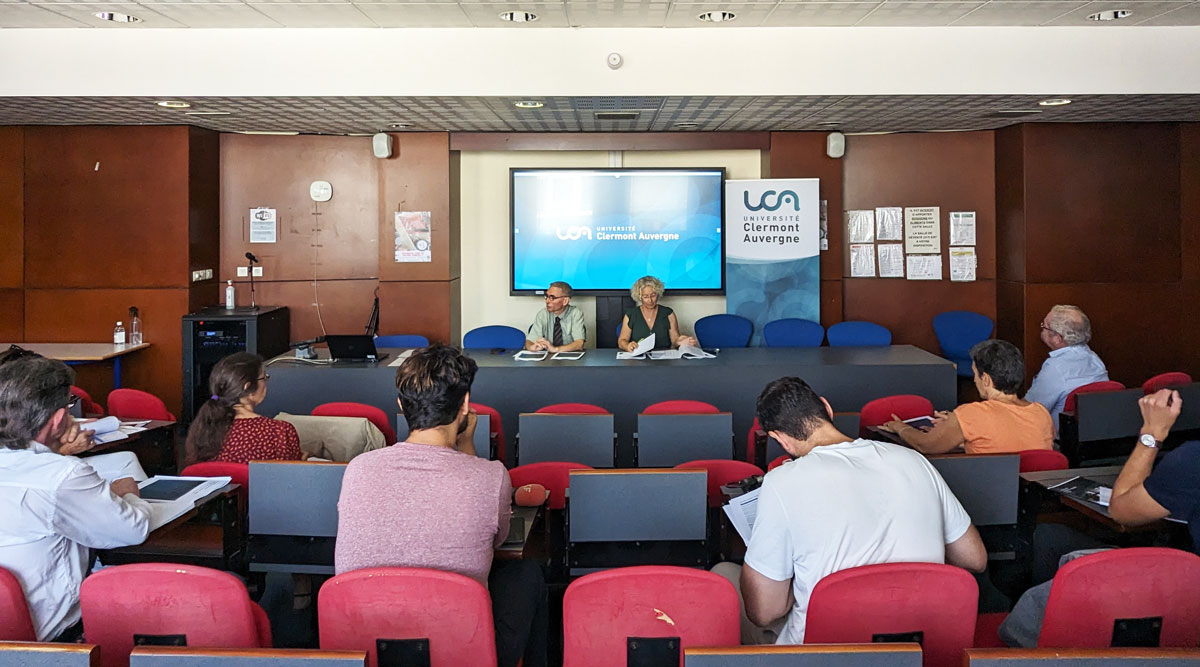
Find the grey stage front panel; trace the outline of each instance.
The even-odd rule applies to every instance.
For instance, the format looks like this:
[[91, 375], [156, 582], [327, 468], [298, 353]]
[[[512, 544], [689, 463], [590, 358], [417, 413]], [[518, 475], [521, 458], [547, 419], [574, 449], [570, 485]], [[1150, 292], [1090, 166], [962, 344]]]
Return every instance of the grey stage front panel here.
[[337, 463], [271, 462], [258, 462], [249, 464], [249, 494], [248, 511], [249, 533], [253, 535], [280, 535], [314, 537], [336, 537], [338, 522], [337, 506], [346, 465]]
[[854, 650], [854, 646], [840, 652], [831, 652], [830, 647], [810, 646], [789, 647], [795, 651], [781, 652], [773, 652], [753, 653], [737, 653], [695, 654], [685, 651], [685, 667], [922, 667], [922, 652], [918, 650], [882, 649], [878, 650], [872, 645], [866, 650]]
[[969, 515], [976, 526], [1016, 524], [1019, 487], [1019, 455], [986, 455], [935, 457], [930, 460]]
[[4, 645], [0, 650], [0, 667], [90, 667], [92, 663], [92, 652], [99, 653], [98, 647], [71, 646], [64, 651], [57, 646], [46, 644], [25, 643], [20, 645], [14, 644]]
[[592, 414], [553, 414], [529, 413], [519, 415], [518, 463], [522, 465], [532, 463], [552, 461], [565, 461], [581, 463], [597, 468], [613, 466], [614, 447], [613, 416]]
[[707, 472], [702, 470], [659, 470], [653, 471], [616, 470], [612, 471], [571, 471], [569, 486], [569, 538], [571, 542], [689, 541], [706, 539], [707, 501]]
[[733, 455], [732, 415], [728, 413], [710, 414], [638, 415], [638, 467], [671, 467], [688, 461], [710, 459], [731, 459]]

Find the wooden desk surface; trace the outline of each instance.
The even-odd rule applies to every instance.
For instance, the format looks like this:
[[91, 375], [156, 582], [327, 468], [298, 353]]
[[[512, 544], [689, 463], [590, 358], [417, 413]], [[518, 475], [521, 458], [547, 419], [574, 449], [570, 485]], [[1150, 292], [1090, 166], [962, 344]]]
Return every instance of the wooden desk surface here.
[[[117, 345], [110, 343], [32, 343], [14, 343], [22, 348], [39, 354], [46, 357], [62, 361], [101, 361], [120, 356], [149, 347], [151, 343], [144, 343], [137, 345]], [[0, 350], [7, 349], [11, 343], [0, 343]]]
[[[1111, 487], [1115, 482], [1123, 466], [1102, 466], [1098, 467], [1080, 468], [1062, 470], [1020, 473], [1022, 479], [1040, 486], [1045, 489], [1075, 477], [1084, 477]], [[1075, 510], [1117, 532], [1128, 532], [1137, 528], [1125, 526], [1115, 521], [1108, 512], [1107, 507], [1098, 503], [1076, 499], [1066, 495], [1055, 493], [1062, 504]], [[1154, 522], [1148, 526], [1156, 526], [1159, 522]]]

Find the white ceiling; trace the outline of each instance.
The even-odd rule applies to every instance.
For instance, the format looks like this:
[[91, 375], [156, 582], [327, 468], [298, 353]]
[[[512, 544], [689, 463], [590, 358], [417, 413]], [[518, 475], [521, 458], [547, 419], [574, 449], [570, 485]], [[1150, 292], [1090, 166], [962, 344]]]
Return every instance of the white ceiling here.
[[[601, 28], [669, 27], [674, 28], [708, 27], [717, 30], [728, 27], [877, 26], [1095, 26], [1098, 30], [1114, 26], [1200, 26], [1200, 0], [1114, 0], [1106, 3], [1077, 0], [836, 0], [768, 0], [730, 3], [669, 0], [568, 0], [557, 2], [489, 2], [465, 0], [440, 0], [417, 2], [401, 0], [367, 1], [154, 0], [103, 3], [31, 0], [0, 0], [0, 28], [97, 28], [123, 30], [166, 28], [452, 28], [485, 27], [515, 30], [574, 27]], [[1116, 8], [1133, 10], [1132, 17], [1101, 24], [1085, 20], [1088, 14]], [[538, 14], [538, 21], [518, 25], [502, 21], [497, 16], [506, 10], [523, 10]], [[700, 23], [696, 15], [711, 10], [733, 11], [738, 18], [727, 24]], [[118, 12], [137, 16], [144, 20], [136, 24], [116, 24], [95, 18], [94, 12]]]

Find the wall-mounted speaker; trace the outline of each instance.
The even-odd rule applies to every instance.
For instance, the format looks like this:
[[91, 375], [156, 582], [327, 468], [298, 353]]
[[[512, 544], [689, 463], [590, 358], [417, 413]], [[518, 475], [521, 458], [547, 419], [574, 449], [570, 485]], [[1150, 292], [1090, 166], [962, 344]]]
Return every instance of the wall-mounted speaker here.
[[836, 159], [843, 157], [845, 153], [845, 135], [839, 132], [832, 132], [827, 137], [827, 146], [826, 151], [828, 157]]
[[393, 140], [392, 136], [386, 133], [378, 133], [372, 136], [372, 143], [374, 156], [381, 159], [391, 158], [392, 153]]

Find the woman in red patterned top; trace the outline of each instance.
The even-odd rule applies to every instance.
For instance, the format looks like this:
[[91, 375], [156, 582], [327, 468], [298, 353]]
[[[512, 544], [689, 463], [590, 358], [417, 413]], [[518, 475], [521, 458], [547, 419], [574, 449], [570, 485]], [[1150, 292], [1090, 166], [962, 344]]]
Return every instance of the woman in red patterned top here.
[[258, 415], [254, 410], [265, 399], [268, 378], [262, 358], [254, 354], [239, 352], [224, 358], [213, 367], [209, 382], [212, 396], [199, 410], [187, 436], [186, 447], [196, 460], [247, 463], [252, 460], [302, 460], [306, 458], [300, 448], [297, 430], [289, 423]]

